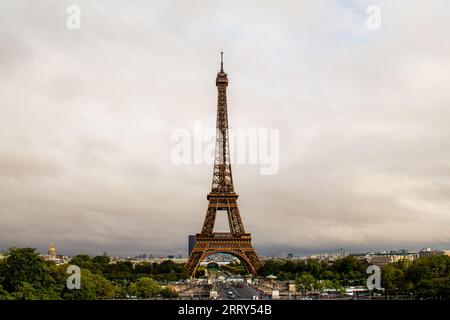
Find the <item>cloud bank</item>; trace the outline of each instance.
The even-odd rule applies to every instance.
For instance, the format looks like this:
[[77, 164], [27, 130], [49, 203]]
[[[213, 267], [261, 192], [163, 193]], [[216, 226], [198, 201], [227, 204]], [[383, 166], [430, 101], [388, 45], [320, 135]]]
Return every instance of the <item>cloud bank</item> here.
[[[229, 76], [228, 98], [230, 127], [280, 129], [280, 173], [261, 177], [259, 167], [239, 164], [232, 168], [244, 225], [253, 235], [255, 247], [260, 254], [297, 253], [343, 248], [364, 249], [450, 245], [450, 92], [447, 85], [450, 73], [449, 4], [445, 1], [226, 1], [96, 1], [77, 1], [82, 13], [81, 30], [66, 29], [68, 1], [2, 1], [0, 8], [0, 247], [31, 246], [44, 250], [53, 239], [60, 252], [129, 255], [140, 253], [186, 254], [187, 235], [201, 231], [213, 172], [210, 165], [174, 165], [171, 160], [173, 130], [192, 127], [195, 120], [212, 129], [215, 125], [216, 101], [215, 75], [219, 69], [219, 50], [225, 51], [225, 70]], [[381, 8], [381, 30], [371, 30], [366, 27], [366, 8], [374, 3]]]

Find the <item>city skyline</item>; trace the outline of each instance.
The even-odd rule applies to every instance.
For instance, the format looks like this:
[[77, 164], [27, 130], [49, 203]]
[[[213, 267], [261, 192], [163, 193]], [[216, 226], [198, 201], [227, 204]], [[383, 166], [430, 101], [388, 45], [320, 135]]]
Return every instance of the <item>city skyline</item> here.
[[[294, 257], [307, 257], [325, 255], [339, 254], [342, 249], [345, 255], [352, 254], [395, 252], [404, 250], [408, 252], [417, 252], [430, 249], [440, 251], [440, 250], [449, 251], [448, 246], [444, 245], [436, 247], [429, 247], [425, 246], [413, 247], [372, 247], [360, 248], [356, 247], [342, 248], [321, 248], [317, 250], [305, 248], [305, 249], [290, 251], [285, 248], [279, 249], [278, 247], [259, 256], [263, 258], [272, 257], [282, 258], [292, 254]], [[188, 250], [174, 250], [166, 252], [150, 251], [145, 251], [139, 252], [134, 250], [124, 254], [114, 254], [114, 252], [100, 251], [93, 251], [85, 248], [78, 251], [67, 250], [56, 245], [55, 248], [58, 254], [64, 256], [72, 256], [80, 254], [86, 254], [90, 256], [101, 256], [106, 254], [111, 257], [132, 258], [144, 255], [148, 257], [152, 256], [155, 258], [167, 258], [171, 256], [176, 258], [180, 256], [183, 258], [187, 258]], [[45, 255], [48, 251], [50, 247], [43, 245], [34, 246], [24, 245], [21, 247], [31, 247], [36, 249], [38, 253]], [[5, 253], [11, 248], [19, 247], [14, 245], [4, 248], [0, 247], [0, 254]]]
[[[233, 176], [242, 218], [259, 255], [328, 251], [340, 248], [353, 249], [449, 248], [450, 202], [450, 129], [448, 125], [450, 95], [446, 86], [450, 65], [450, 43], [442, 40], [441, 32], [449, 28], [449, 4], [443, 2], [327, 1], [326, 7], [309, 2], [287, 1], [282, 4], [249, 2], [236, 7], [216, 1], [187, 4], [180, 1], [134, 6], [112, 1], [79, 1], [82, 17], [81, 30], [67, 30], [67, 3], [4, 1], [0, 13], [0, 89], [0, 248], [32, 246], [44, 251], [52, 240], [68, 253], [118, 254], [161, 253], [178, 255], [187, 252], [187, 235], [199, 232], [207, 204], [205, 196], [211, 187], [212, 165], [175, 165], [171, 159], [173, 131], [180, 129], [192, 130], [195, 121], [214, 129], [216, 108], [215, 76], [218, 70], [218, 54], [222, 48], [226, 55], [230, 123], [237, 129], [279, 129], [279, 172], [264, 177], [255, 165], [233, 165]], [[367, 7], [374, 2], [381, 7], [382, 21], [379, 31], [366, 28]]]

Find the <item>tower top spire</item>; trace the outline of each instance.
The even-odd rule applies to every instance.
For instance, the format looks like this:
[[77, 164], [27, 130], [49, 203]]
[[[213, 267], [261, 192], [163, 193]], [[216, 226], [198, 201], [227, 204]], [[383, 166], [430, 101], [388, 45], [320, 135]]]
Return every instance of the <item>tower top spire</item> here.
[[224, 72], [223, 67], [223, 51], [221, 51], [221, 68], [217, 75], [216, 81], [216, 85], [219, 85], [220, 83], [226, 86], [228, 85], [228, 83], [227, 74]]

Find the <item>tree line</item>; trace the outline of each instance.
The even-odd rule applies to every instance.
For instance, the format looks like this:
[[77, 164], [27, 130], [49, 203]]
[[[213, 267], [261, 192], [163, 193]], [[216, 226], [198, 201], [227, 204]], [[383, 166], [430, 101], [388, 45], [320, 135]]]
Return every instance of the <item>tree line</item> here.
[[[165, 285], [168, 283], [188, 278], [188, 272], [184, 265], [168, 260], [161, 263], [146, 262], [135, 265], [129, 261], [122, 261], [111, 263], [108, 256], [75, 255], [70, 263], [81, 268], [81, 290], [69, 290], [66, 285], [68, 264], [58, 265], [50, 261], [45, 261], [33, 248], [13, 248], [7, 251], [6, 258], [0, 260], [0, 299], [82, 299], [86, 300], [97, 299], [123, 299], [176, 298], [178, 294]], [[294, 280], [299, 290], [305, 293], [320, 292], [326, 289], [333, 289], [343, 294], [345, 286], [365, 286], [368, 276], [366, 272], [369, 263], [348, 256], [329, 263], [315, 259], [301, 260], [269, 260], [264, 262], [257, 276], [262, 277], [274, 275], [280, 280]], [[413, 261], [403, 260], [385, 265], [381, 269], [381, 285], [384, 289], [383, 295], [405, 295], [421, 299], [450, 299], [450, 256], [432, 256], [417, 259]], [[228, 272], [242, 275], [246, 273], [242, 264], [233, 263], [223, 268]]]
[[163, 285], [169, 281], [175, 281], [186, 278], [187, 274], [184, 266], [168, 260], [161, 263], [145, 263], [133, 265], [130, 261], [111, 263], [108, 256], [97, 256], [92, 258], [87, 255], [78, 255], [73, 257], [70, 263], [78, 266], [81, 270], [81, 288], [73, 290], [68, 289], [66, 283], [69, 274], [65, 273], [69, 264], [59, 265], [49, 261], [45, 261], [33, 248], [13, 248], [7, 251], [5, 259], [0, 260], [0, 299], [16, 300], [42, 300], [79, 299], [84, 300], [107, 299], [125, 299], [129, 298], [144, 299], [159, 297], [164, 298], [177, 298], [177, 293]]
[[[298, 289], [303, 292], [319, 292], [326, 288], [335, 290], [342, 293], [345, 286], [366, 286], [366, 282], [369, 275], [366, 271], [369, 264], [365, 261], [361, 261], [351, 256], [347, 256], [330, 263], [314, 259], [302, 260], [270, 260], [265, 262], [258, 272], [260, 276], [265, 277], [272, 274], [276, 276], [278, 280], [295, 280]], [[417, 259], [412, 261], [406, 260], [401, 260], [381, 267], [381, 286], [384, 290], [382, 294], [400, 296], [408, 296], [420, 299], [450, 299], [450, 256], [430, 256]]]

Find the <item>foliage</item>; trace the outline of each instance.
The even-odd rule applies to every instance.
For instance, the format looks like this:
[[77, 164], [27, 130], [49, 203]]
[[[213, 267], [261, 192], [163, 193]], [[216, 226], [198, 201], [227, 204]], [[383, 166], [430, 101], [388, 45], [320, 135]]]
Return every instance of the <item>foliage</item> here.
[[387, 294], [394, 295], [413, 295], [419, 298], [426, 299], [450, 299], [450, 256], [431, 256], [421, 258], [412, 262], [401, 261], [387, 265], [382, 268], [382, 285], [385, 289]]
[[188, 277], [186, 268], [182, 265], [174, 262], [170, 260], [166, 260], [161, 263], [154, 263], [146, 262], [134, 265], [128, 261], [109, 264], [104, 272], [105, 277], [111, 280], [118, 281], [126, 284], [135, 281], [144, 276], [148, 276], [158, 281], [165, 282], [182, 280]]
[[207, 274], [205, 273], [206, 269], [205, 266], [200, 265], [197, 269], [195, 274], [196, 278], [199, 278], [204, 276]]
[[349, 256], [338, 260], [334, 263], [328, 263], [324, 261], [320, 261], [313, 259], [294, 261], [290, 260], [286, 261], [276, 260], [270, 260], [265, 262], [262, 267], [258, 270], [258, 274], [265, 277], [271, 274], [277, 276], [278, 280], [295, 280], [305, 273], [312, 275], [315, 279], [322, 280], [330, 280], [341, 285], [365, 285], [367, 277], [366, 272], [368, 264], [364, 262], [359, 261], [353, 257]]
[[245, 268], [241, 263], [233, 262], [232, 263], [224, 265], [221, 266], [221, 270], [222, 269], [229, 272], [230, 273], [240, 275], [245, 275], [248, 273]]
[[13, 299], [36, 300], [54, 300], [65, 299], [88, 300], [126, 298], [132, 296], [140, 298], [152, 298], [158, 296], [165, 298], [177, 298], [178, 294], [168, 287], [162, 288], [158, 282], [176, 281], [187, 277], [187, 271], [184, 266], [169, 260], [161, 263], [145, 263], [133, 265], [130, 261], [111, 263], [109, 257], [105, 256], [92, 257], [82, 254], [73, 257], [70, 263], [81, 267], [81, 289], [69, 290], [65, 284], [69, 275], [66, 272], [68, 265], [57, 265], [52, 262], [46, 262], [36, 253], [35, 249], [27, 248], [12, 248], [7, 253], [5, 259], [0, 260], [0, 300]]
[[10, 296], [6, 290], [5, 291], [1, 285], [0, 286], [0, 300], [9, 300], [10, 298]]
[[[265, 262], [258, 272], [260, 276], [276, 275], [279, 280], [296, 280], [297, 288], [302, 292], [318, 292], [328, 289], [334, 289], [339, 292], [344, 292], [344, 286], [356, 285], [365, 286], [368, 275], [366, 271], [368, 264], [357, 260], [353, 257], [348, 256], [329, 263], [313, 260], [301, 261], [292, 261], [270, 260]], [[450, 299], [450, 256], [431, 256], [418, 259], [413, 261], [403, 260], [383, 266], [381, 270], [381, 286], [385, 289], [384, 293], [388, 295], [397, 295], [410, 296], [422, 299]]]
[[147, 277], [141, 277], [136, 283], [132, 283], [129, 288], [129, 292], [134, 296], [138, 296], [136, 297], [141, 298], [147, 299], [149, 298], [156, 297], [160, 292], [160, 287], [156, 281], [151, 278]]
[[81, 271], [81, 288], [78, 290], [71, 290], [65, 289], [63, 295], [65, 299], [87, 300], [106, 299], [111, 299], [117, 297], [119, 293], [119, 288], [115, 287], [112, 282], [106, 279], [102, 276], [98, 274], [92, 273], [89, 270], [83, 269]]
[[315, 288], [316, 280], [313, 275], [312, 275], [309, 273], [303, 273], [302, 275], [296, 278], [296, 283], [298, 288], [301, 292], [306, 293], [314, 290]]
[[[143, 263], [134, 265], [129, 261], [110, 263], [108, 256], [91, 257], [87, 255], [78, 255], [72, 258], [71, 264], [77, 264], [81, 269], [81, 290], [69, 290], [66, 286], [68, 265], [59, 265], [45, 261], [31, 248], [11, 248], [4, 259], [0, 260], [0, 300], [19, 299], [29, 300], [88, 299], [111, 299], [133, 297], [144, 299], [159, 297], [164, 298], [177, 298], [178, 294], [168, 287], [162, 287], [160, 283], [184, 279], [188, 276], [186, 268], [169, 260], [161, 263]], [[332, 263], [310, 259], [306, 261], [288, 261], [270, 260], [265, 262], [258, 272], [260, 276], [276, 275], [279, 280], [295, 280], [299, 290], [303, 292], [321, 292], [327, 289], [333, 289], [342, 293], [346, 285], [366, 285], [367, 276], [366, 271], [368, 264], [351, 257], [344, 257]], [[423, 299], [450, 299], [450, 256], [430, 256], [411, 261], [403, 260], [383, 266], [381, 270], [381, 284], [386, 295], [405, 295]], [[244, 272], [241, 264], [231, 264], [224, 268], [233, 273]], [[205, 272], [199, 267], [199, 273]]]
[[174, 290], [168, 287], [164, 287], [160, 292], [160, 293], [163, 298], [172, 299], [177, 298], [179, 297], [178, 293], [174, 291]]
[[7, 253], [8, 257], [1, 265], [0, 269], [2, 285], [8, 292], [23, 290], [29, 285], [38, 290], [42, 290], [51, 287], [54, 283], [54, 279], [49, 275], [47, 263], [35, 252], [35, 249], [29, 248], [17, 249], [19, 248], [11, 248]]

